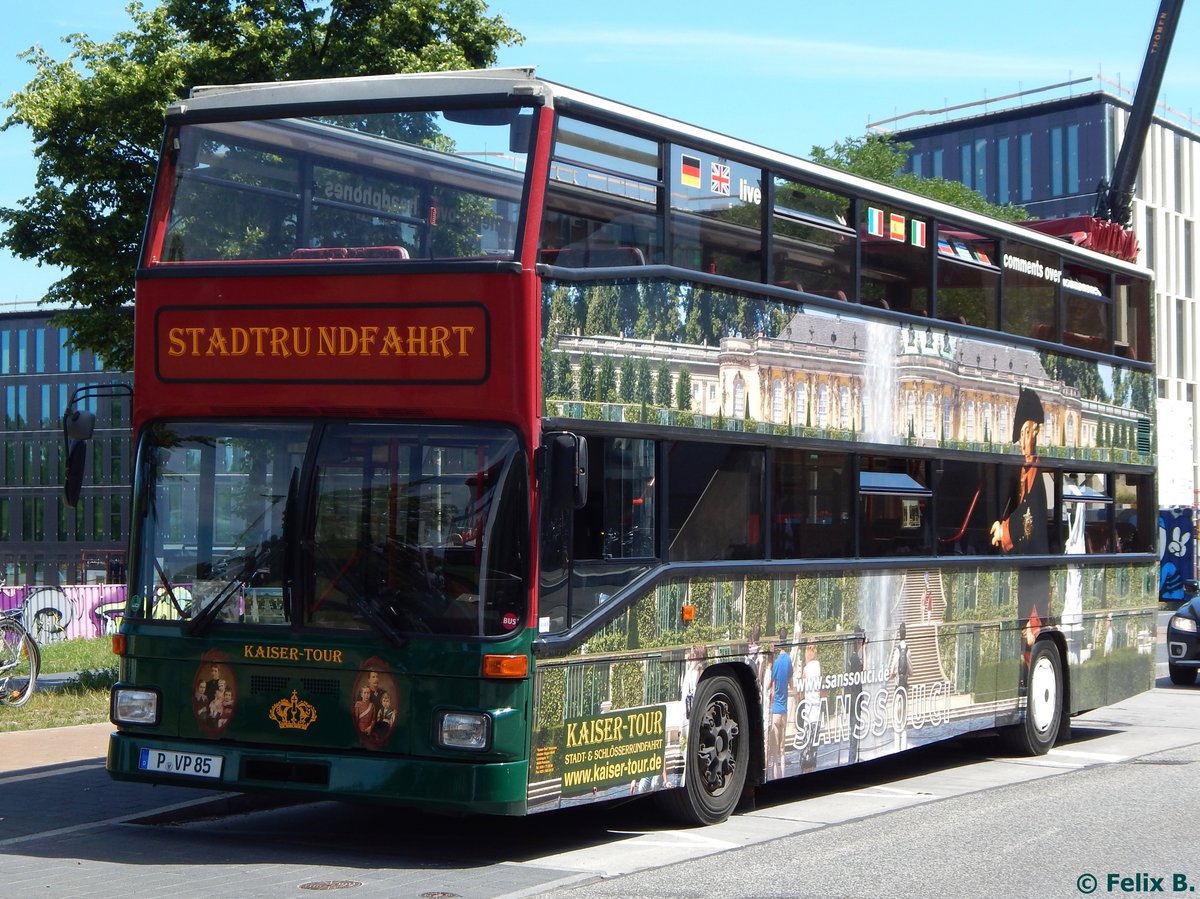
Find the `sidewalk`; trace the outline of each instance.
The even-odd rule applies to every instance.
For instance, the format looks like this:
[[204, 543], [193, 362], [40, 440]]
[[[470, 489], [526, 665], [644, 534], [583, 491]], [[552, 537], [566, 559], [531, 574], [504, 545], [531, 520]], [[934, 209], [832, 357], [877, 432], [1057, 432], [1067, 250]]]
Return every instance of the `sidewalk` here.
[[109, 722], [57, 728], [0, 733], [0, 774], [72, 762], [101, 759], [106, 756], [108, 737], [114, 728]]

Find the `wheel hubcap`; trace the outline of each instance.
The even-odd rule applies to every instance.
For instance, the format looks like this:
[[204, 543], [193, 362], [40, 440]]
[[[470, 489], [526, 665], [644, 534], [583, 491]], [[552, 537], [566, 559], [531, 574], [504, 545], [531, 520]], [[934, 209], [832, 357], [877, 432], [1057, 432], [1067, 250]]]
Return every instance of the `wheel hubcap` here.
[[1040, 734], [1046, 733], [1052, 725], [1058, 705], [1058, 686], [1053, 665], [1049, 658], [1042, 656], [1034, 665], [1030, 680], [1028, 713], [1036, 731]]
[[737, 741], [740, 729], [737, 720], [731, 716], [728, 698], [716, 695], [710, 702], [699, 728], [697, 752], [699, 767], [705, 789], [712, 795], [718, 795], [724, 791], [736, 770], [736, 759]]

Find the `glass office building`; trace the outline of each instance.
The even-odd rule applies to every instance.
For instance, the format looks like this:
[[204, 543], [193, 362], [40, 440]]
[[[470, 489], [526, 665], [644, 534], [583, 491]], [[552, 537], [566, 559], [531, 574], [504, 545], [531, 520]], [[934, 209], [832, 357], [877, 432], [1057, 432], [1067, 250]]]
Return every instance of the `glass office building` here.
[[0, 382], [3, 386], [4, 438], [0, 464], [0, 571], [8, 585], [93, 583], [124, 580], [124, 561], [129, 522], [130, 466], [130, 401], [127, 397], [92, 399], [85, 406], [97, 414], [96, 438], [89, 447], [88, 467], [81, 499], [77, 507], [67, 505], [63, 490], [65, 451], [61, 419], [77, 386], [130, 381], [126, 373], [105, 371], [94, 353], [67, 348], [67, 331], [49, 323], [53, 312], [32, 310], [0, 313]]
[[[957, 105], [958, 116], [928, 124], [895, 127], [926, 113], [899, 117], [887, 123], [895, 139], [912, 144], [908, 166], [917, 175], [960, 181], [996, 203], [1021, 205], [1039, 219], [1093, 214], [1100, 182], [1111, 176], [1130, 111], [1130, 103], [1106, 89], [1087, 89], [1082, 93], [1035, 102], [1029, 98], [1045, 96], [1045, 88], [1010, 96], [1008, 105], [991, 101]], [[1200, 382], [1200, 287], [1196, 272], [1200, 211], [1200, 136], [1195, 120], [1160, 106], [1147, 137], [1133, 199], [1131, 224], [1140, 244], [1139, 262], [1155, 271], [1155, 322], [1157, 341], [1160, 421], [1174, 425], [1191, 417], [1190, 440], [1185, 424], [1173, 444], [1192, 460], [1190, 470], [1161, 471], [1160, 490], [1163, 505], [1200, 506], [1200, 412], [1196, 402]], [[1180, 458], [1162, 446], [1164, 463]], [[964, 107], [984, 111], [963, 116]]]

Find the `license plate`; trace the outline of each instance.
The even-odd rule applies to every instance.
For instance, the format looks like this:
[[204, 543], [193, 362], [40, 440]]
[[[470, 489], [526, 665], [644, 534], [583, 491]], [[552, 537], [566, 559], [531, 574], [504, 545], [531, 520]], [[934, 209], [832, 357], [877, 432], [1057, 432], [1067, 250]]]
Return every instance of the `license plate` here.
[[221, 777], [223, 757], [219, 756], [169, 750], [159, 750], [142, 748], [140, 752], [139, 765], [140, 770], [214, 779]]

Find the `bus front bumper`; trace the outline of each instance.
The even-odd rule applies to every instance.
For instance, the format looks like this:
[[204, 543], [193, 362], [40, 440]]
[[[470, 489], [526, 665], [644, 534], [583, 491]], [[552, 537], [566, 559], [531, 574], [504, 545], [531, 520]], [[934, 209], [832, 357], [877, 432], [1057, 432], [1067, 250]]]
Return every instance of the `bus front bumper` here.
[[180, 739], [161, 739], [116, 731], [110, 737], [106, 767], [115, 780], [181, 785], [223, 791], [280, 793], [317, 800], [328, 799], [388, 803], [442, 812], [505, 815], [525, 815], [528, 765], [525, 761], [497, 763], [430, 759], [340, 752], [300, 751], [287, 752], [231, 743], [213, 743]]

